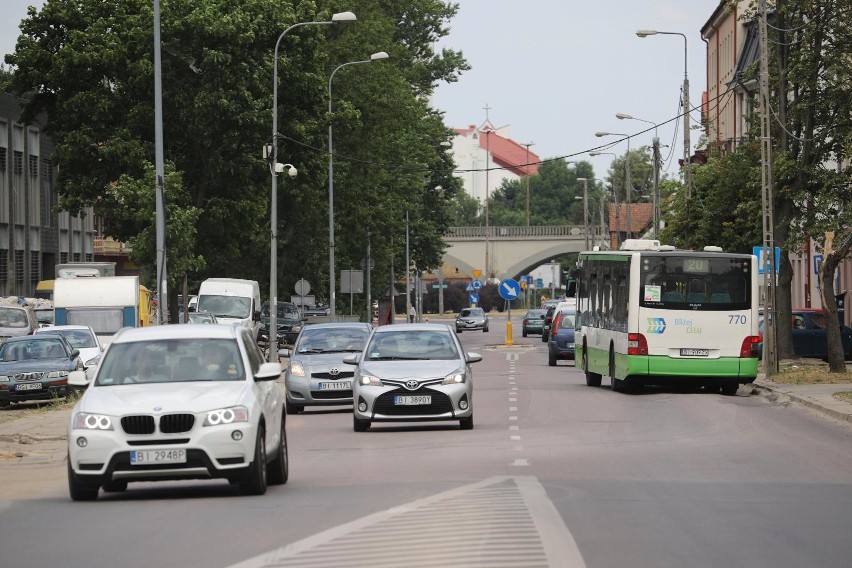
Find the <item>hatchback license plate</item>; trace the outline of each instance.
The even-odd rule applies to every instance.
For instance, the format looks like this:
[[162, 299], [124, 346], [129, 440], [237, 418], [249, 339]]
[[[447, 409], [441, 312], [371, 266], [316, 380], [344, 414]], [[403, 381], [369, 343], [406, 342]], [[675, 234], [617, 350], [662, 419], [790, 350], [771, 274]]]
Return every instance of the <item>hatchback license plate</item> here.
[[341, 381], [339, 382], [323, 382], [319, 383], [319, 390], [348, 390], [352, 388], [350, 381]]
[[163, 464], [186, 463], [186, 449], [166, 449], [162, 450], [130, 451], [130, 460], [132, 465]]
[[407, 396], [402, 395], [394, 397], [394, 405], [427, 405], [431, 404], [431, 396], [421, 395], [411, 396]]
[[24, 383], [15, 385], [15, 391], [41, 390], [43, 388], [42, 383], [39, 382], [35, 383]]
[[701, 357], [705, 357], [709, 356], [709, 349], [680, 348], [680, 355], [682, 356]]

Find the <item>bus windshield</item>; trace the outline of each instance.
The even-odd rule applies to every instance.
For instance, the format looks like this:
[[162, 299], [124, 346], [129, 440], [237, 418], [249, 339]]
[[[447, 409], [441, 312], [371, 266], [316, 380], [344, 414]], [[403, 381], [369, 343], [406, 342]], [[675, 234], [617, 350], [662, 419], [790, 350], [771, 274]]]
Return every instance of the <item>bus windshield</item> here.
[[661, 309], [675, 309], [708, 310], [712, 311], [749, 309], [751, 305], [751, 286], [750, 261], [741, 257], [720, 257], [685, 255], [663, 255], [643, 254], [641, 270], [640, 306]]

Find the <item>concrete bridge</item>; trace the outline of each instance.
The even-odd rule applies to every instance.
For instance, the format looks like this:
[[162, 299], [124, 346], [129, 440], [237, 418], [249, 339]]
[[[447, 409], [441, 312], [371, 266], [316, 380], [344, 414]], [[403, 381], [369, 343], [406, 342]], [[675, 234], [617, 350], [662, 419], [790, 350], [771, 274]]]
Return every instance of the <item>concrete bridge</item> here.
[[[584, 227], [571, 226], [480, 226], [476, 227], [451, 227], [445, 238], [448, 247], [443, 256], [444, 262], [454, 265], [461, 272], [472, 275], [475, 269], [482, 271], [482, 276], [501, 280], [529, 273], [533, 269], [558, 257], [585, 249]], [[608, 237], [599, 227], [590, 228], [590, 246], [607, 241]]]

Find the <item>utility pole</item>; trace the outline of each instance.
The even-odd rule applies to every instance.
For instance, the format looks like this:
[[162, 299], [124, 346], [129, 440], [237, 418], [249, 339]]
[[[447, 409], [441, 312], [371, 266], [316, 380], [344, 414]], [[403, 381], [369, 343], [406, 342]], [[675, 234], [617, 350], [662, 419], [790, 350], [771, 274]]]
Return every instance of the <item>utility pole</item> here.
[[759, 12], [760, 119], [761, 133], [761, 163], [763, 250], [764, 254], [763, 264], [764, 268], [764, 339], [763, 354], [764, 370], [767, 375], [775, 374], [778, 370], [775, 306], [776, 269], [774, 257], [774, 207], [771, 132], [770, 127], [770, 111], [767, 32], [766, 0], [759, 0], [758, 8]]
[[526, 162], [525, 166], [526, 178], [526, 226], [529, 227], [530, 225], [530, 175], [529, 152], [529, 147], [535, 143], [530, 142], [530, 143], [521, 144], [526, 147]]
[[653, 217], [654, 237], [658, 239], [660, 230], [660, 204], [659, 185], [660, 163], [660, 146], [659, 139], [656, 135], [653, 139], [653, 158], [654, 162], [653, 177], [652, 199]]

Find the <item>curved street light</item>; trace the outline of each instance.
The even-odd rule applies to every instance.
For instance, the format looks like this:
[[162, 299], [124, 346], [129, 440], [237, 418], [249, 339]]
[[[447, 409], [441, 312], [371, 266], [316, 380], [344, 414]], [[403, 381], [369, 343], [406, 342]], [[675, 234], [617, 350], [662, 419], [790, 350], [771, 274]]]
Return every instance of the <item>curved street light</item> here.
[[655, 238], [658, 238], [659, 233], [660, 213], [659, 184], [659, 172], [660, 162], [659, 147], [660, 149], [657, 127], [656, 123], [624, 113], [616, 113], [616, 118], [623, 120], [636, 120], [654, 125], [655, 134], [653, 140], [653, 160], [654, 164], [652, 182], [653, 182], [652, 193], [653, 225]]
[[316, 21], [296, 23], [287, 28], [279, 35], [274, 48], [273, 73], [273, 117], [271, 149], [269, 153], [271, 177], [271, 212], [270, 216], [271, 234], [270, 283], [270, 295], [269, 299], [270, 307], [269, 337], [270, 345], [268, 358], [269, 362], [277, 361], [278, 342], [277, 337], [277, 174], [279, 173], [277, 164], [278, 150], [278, 53], [280, 44], [285, 35], [292, 30], [298, 27], [310, 25], [330, 25], [338, 22], [353, 21], [358, 20], [353, 12], [348, 11], [333, 14], [329, 21]]
[[602, 131], [599, 131], [594, 134], [598, 137], [608, 136], [612, 135], [619, 136], [624, 136], [627, 141], [627, 152], [625, 156], [625, 183], [626, 205], [627, 229], [627, 234], [628, 238], [632, 238], [631, 207], [632, 182], [631, 178], [630, 157], [630, 135], [626, 134]]
[[344, 63], [335, 68], [330, 75], [328, 83], [328, 111], [329, 115], [328, 138], [328, 152], [329, 164], [328, 169], [329, 187], [328, 191], [329, 209], [329, 314], [333, 321], [336, 314], [336, 286], [335, 253], [334, 204], [334, 197], [333, 182], [334, 178], [333, 161], [333, 129], [331, 116], [332, 110], [332, 81], [338, 70], [348, 66], [367, 63], [388, 58], [389, 56], [386, 52], [382, 51], [371, 54], [370, 59]]

